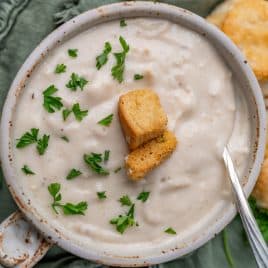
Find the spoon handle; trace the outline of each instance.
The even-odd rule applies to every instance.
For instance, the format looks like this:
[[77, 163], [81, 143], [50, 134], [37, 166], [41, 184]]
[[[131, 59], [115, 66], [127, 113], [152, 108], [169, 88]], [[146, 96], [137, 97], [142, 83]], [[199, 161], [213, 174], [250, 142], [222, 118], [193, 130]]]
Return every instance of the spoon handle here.
[[266, 244], [260, 232], [257, 224], [250, 209], [246, 198], [240, 183], [234, 167], [233, 162], [227, 148], [225, 146], [224, 150], [223, 155], [224, 162], [228, 171], [232, 187], [236, 205], [241, 217], [244, 228], [247, 234], [248, 239], [253, 250], [254, 255], [259, 268], [268, 268], [268, 252]]

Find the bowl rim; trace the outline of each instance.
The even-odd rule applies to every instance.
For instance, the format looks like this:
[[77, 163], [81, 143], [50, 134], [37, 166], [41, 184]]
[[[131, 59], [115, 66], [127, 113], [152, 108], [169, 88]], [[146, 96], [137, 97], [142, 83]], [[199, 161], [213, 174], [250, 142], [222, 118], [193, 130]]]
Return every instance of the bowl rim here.
[[238, 48], [219, 30], [215, 26], [211, 25], [202, 18], [184, 9], [162, 3], [156, 3], [141, 1], [136, 2], [124, 2], [106, 5], [98, 8], [87, 11], [67, 22], [47, 36], [33, 51], [28, 57], [18, 72], [10, 88], [3, 107], [0, 131], [0, 151], [4, 176], [11, 194], [19, 207], [30, 222], [49, 240], [54, 242], [64, 249], [80, 257], [113, 266], [142, 266], [156, 264], [166, 262], [178, 258], [191, 252], [203, 245], [218, 233], [234, 218], [236, 211], [234, 207], [230, 208], [221, 219], [209, 228], [206, 233], [182, 248], [169, 251], [164, 254], [157, 256], [138, 257], [115, 256], [109, 255], [104, 252], [91, 252], [69, 240], [62, 234], [48, 223], [43, 221], [39, 214], [28, 204], [26, 198], [16, 185], [15, 180], [16, 177], [11, 165], [9, 157], [11, 151], [10, 140], [10, 132], [13, 110], [15, 106], [21, 89], [35, 67], [49, 51], [68, 36], [73, 33], [77, 34], [84, 27], [90, 28], [94, 25], [116, 19], [135, 17], [157, 17], [168, 20], [173, 18], [179, 21], [184, 25], [190, 25], [195, 28], [200, 32], [202, 31], [222, 47], [227, 49], [234, 55], [233, 59], [239, 65], [240, 70], [247, 79], [256, 104], [256, 109], [258, 117], [258, 143], [255, 158], [249, 178], [244, 190], [247, 196], [252, 190], [259, 174], [264, 155], [265, 142], [266, 114], [264, 102], [259, 85], [255, 77]]

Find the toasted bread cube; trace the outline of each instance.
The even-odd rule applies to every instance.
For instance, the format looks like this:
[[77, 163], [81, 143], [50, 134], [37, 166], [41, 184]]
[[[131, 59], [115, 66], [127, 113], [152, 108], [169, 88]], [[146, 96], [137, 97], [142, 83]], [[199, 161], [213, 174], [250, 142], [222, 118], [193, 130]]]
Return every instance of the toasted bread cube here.
[[133, 151], [127, 156], [125, 163], [128, 175], [132, 180], [138, 180], [142, 178], [150, 171], [154, 168], [160, 165], [162, 161], [163, 161], [175, 150], [177, 143], [176, 137], [173, 133], [169, 131], [165, 131], [162, 135], [152, 140]]
[[167, 116], [161, 106], [159, 98], [156, 93], [151, 90], [145, 89], [130, 91], [119, 98], [118, 110], [119, 116], [129, 149], [133, 150], [143, 144], [156, 137], [162, 135], [166, 128], [167, 122]]

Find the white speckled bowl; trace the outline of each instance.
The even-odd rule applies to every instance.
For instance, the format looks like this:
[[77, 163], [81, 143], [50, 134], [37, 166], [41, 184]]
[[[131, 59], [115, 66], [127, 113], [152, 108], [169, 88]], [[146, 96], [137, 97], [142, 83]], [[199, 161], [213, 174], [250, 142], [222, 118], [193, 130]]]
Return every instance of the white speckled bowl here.
[[[248, 108], [250, 112], [250, 120], [252, 136], [249, 169], [250, 173], [245, 180], [244, 189], [247, 196], [251, 192], [258, 176], [263, 159], [265, 143], [265, 108], [260, 88], [254, 75], [240, 52], [236, 47], [226, 36], [213, 26], [207, 23], [204, 19], [185, 10], [172, 6], [164, 4], [148, 2], [127, 2], [104, 6], [97, 9], [91, 10], [71, 20], [52, 33], [46, 38], [42, 42], [32, 53], [25, 62], [18, 73], [11, 87], [6, 100], [2, 116], [1, 129], [1, 157], [6, 181], [15, 201], [28, 220], [32, 224], [41, 232], [44, 237], [68, 251], [83, 258], [110, 265], [125, 266], [140, 266], [161, 263], [180, 257], [195, 250], [212, 238], [224, 228], [234, 217], [236, 213], [234, 206], [228, 210], [222, 212], [222, 217], [216, 220], [204, 233], [200, 233], [198, 237], [193, 237], [191, 242], [166, 251], [162, 255], [157, 254], [149, 256], [138, 255], [132, 256], [122, 256], [119, 251], [117, 256], [113, 256], [106, 253], [105, 249], [98, 251], [81, 247], [73, 241], [65, 239], [64, 234], [57, 232], [49, 222], [45, 222], [37, 212], [27, 202], [27, 196], [25, 196], [16, 184], [16, 178], [12, 165], [10, 142], [10, 131], [12, 127], [12, 114], [18, 98], [25, 82], [28, 78], [35, 67], [51, 49], [61, 42], [86, 29], [94, 25], [116, 19], [135, 17], [156, 17], [169, 20], [189, 28], [205, 36], [217, 49], [232, 70], [243, 89], [243, 93], [247, 101]], [[1, 259], [1, 244], [0, 246], [0, 261]]]

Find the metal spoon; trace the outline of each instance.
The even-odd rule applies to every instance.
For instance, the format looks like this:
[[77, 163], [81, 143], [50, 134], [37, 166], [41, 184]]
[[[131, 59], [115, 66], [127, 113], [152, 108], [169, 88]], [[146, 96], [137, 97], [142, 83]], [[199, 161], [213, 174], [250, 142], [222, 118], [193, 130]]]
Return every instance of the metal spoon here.
[[256, 260], [258, 267], [263, 268], [268, 268], [268, 249], [256, 222], [250, 209], [246, 198], [242, 188], [239, 181], [237, 174], [235, 170], [234, 165], [227, 147], [224, 148], [223, 156], [224, 162], [228, 172], [230, 179], [232, 187], [234, 197], [236, 205], [240, 215], [245, 230]]

